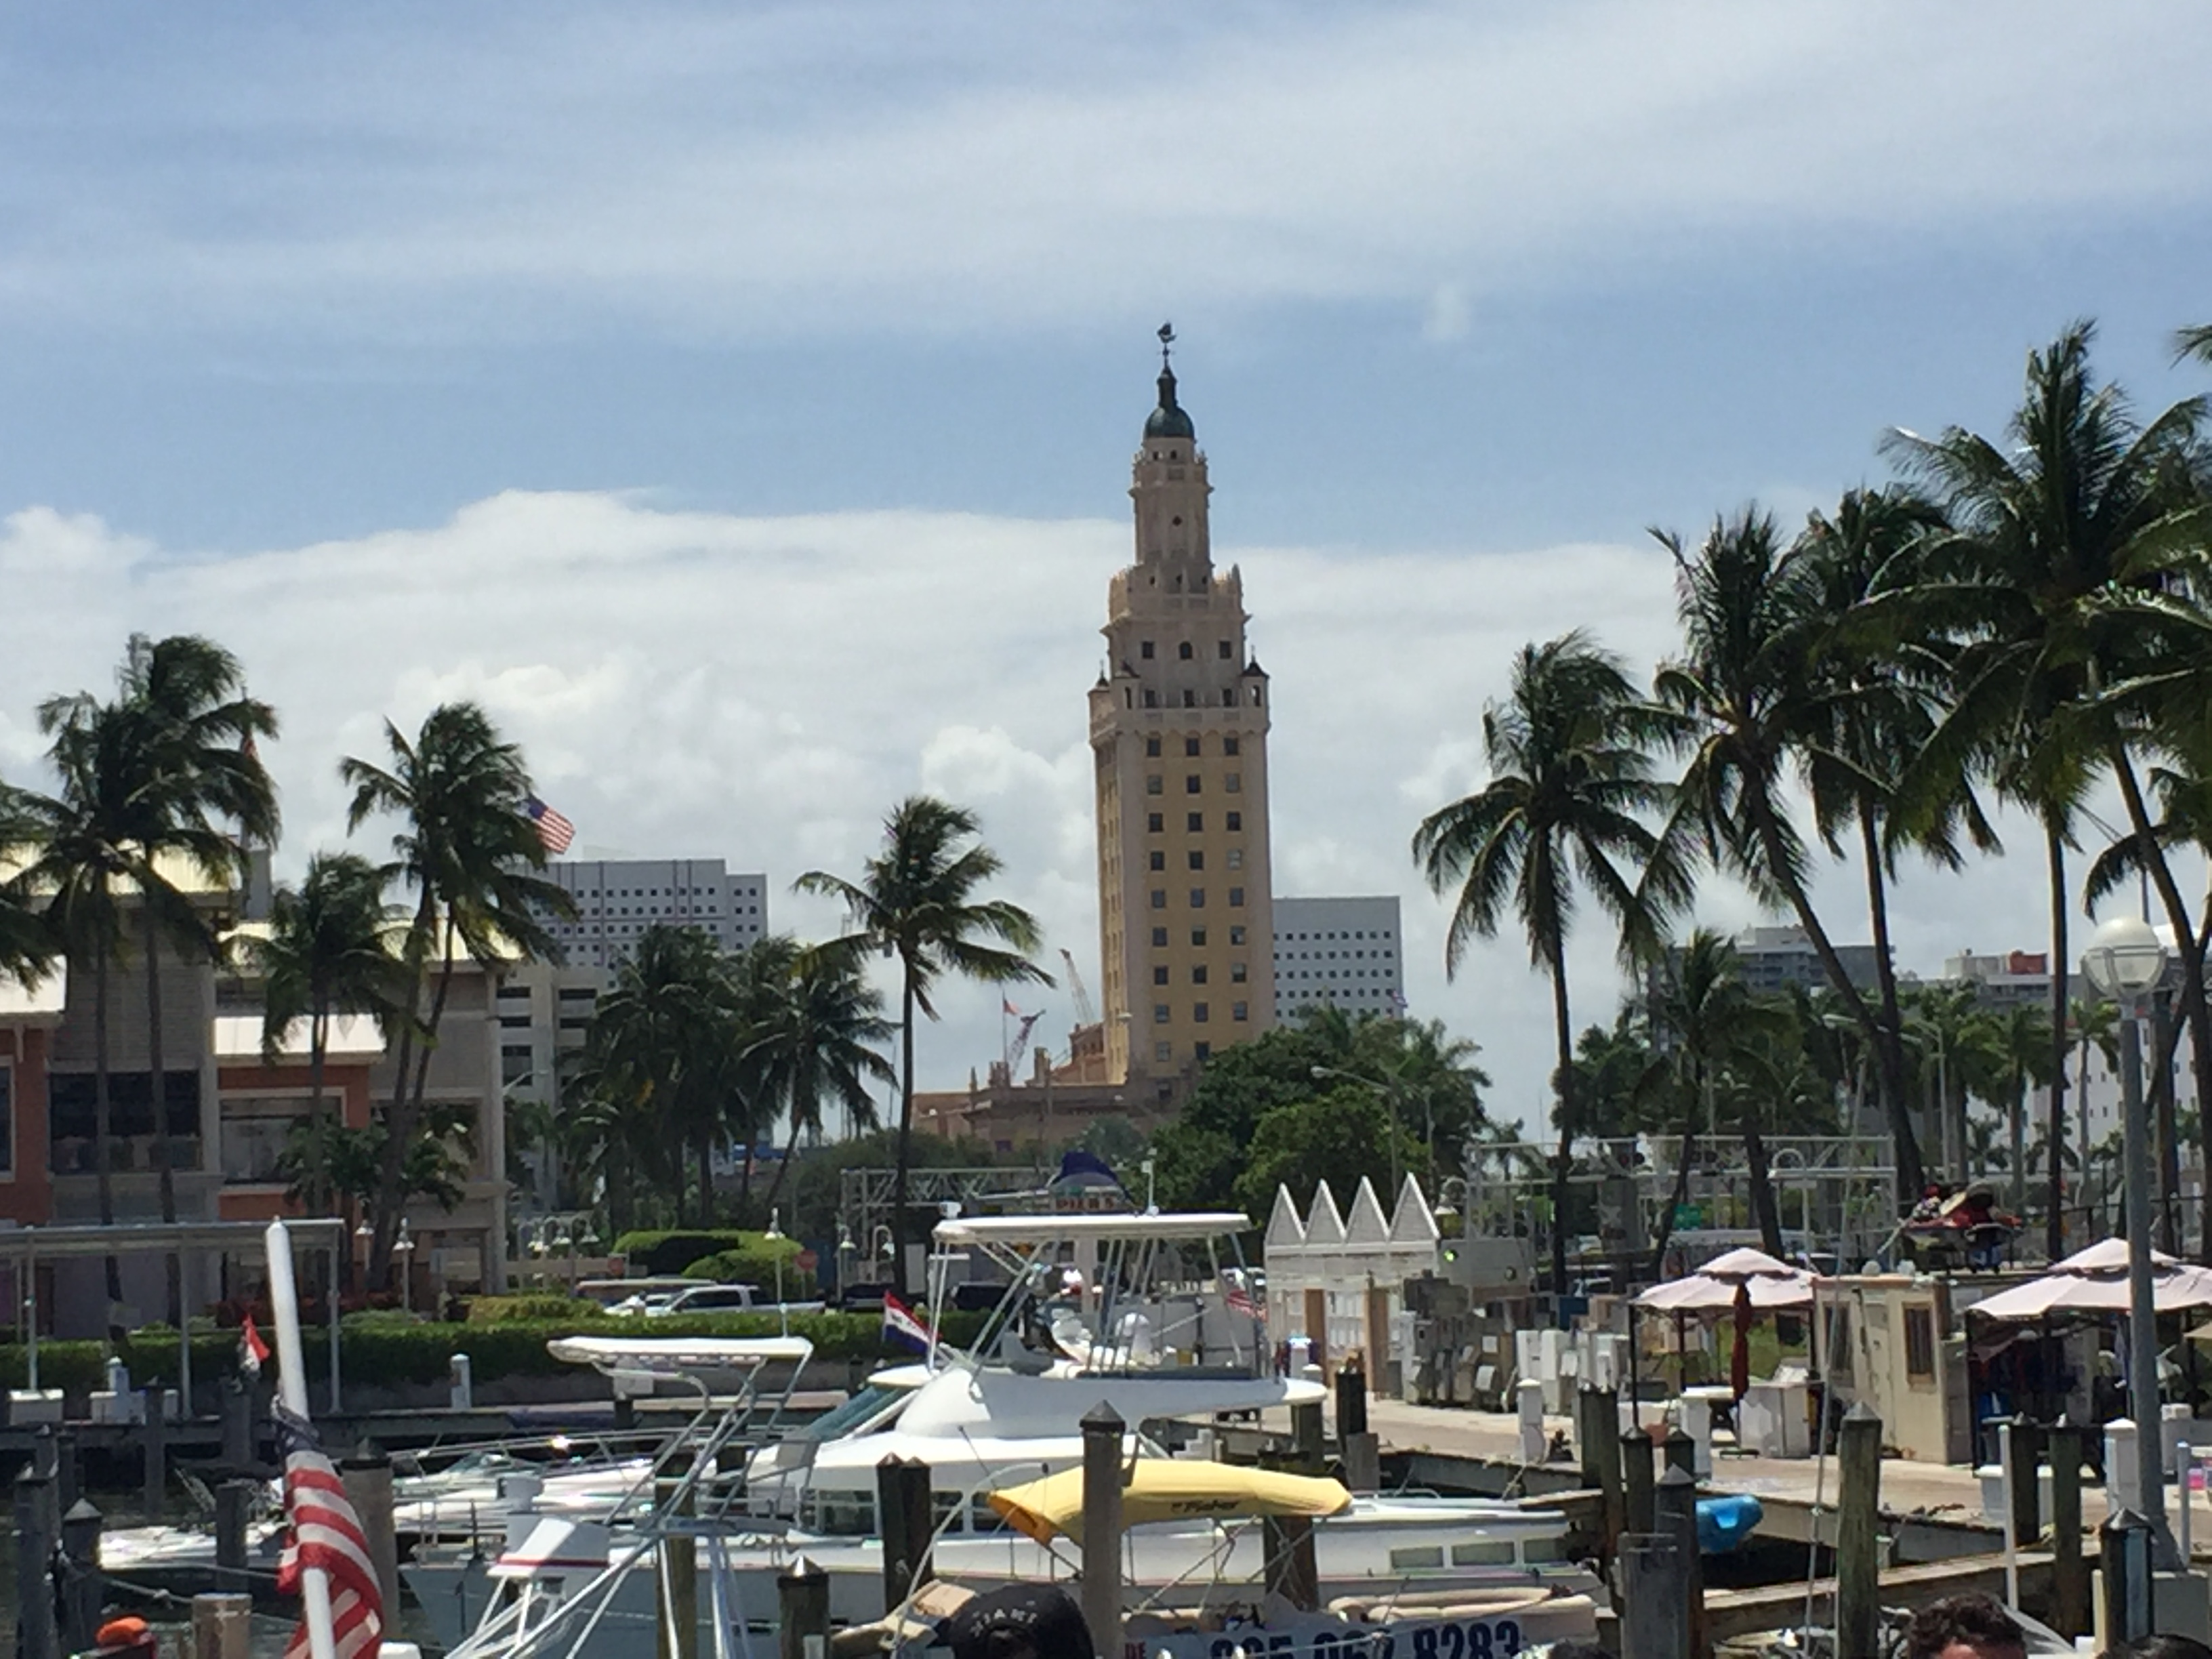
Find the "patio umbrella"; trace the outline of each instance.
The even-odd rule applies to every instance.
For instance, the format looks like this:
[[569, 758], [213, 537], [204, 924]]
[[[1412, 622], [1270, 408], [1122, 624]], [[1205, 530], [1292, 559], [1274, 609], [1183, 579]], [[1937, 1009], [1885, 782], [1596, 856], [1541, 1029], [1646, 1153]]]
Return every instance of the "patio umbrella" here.
[[[2124, 1239], [2106, 1239], [2063, 1259], [2045, 1275], [1969, 1305], [1967, 1313], [1993, 1321], [2022, 1323], [2069, 1312], [2126, 1314], [2129, 1310], [2128, 1251]], [[2161, 1313], [2212, 1306], [2212, 1272], [2154, 1250], [2151, 1254], [2154, 1309]]]
[[1735, 1333], [1730, 1364], [1730, 1386], [1736, 1400], [1739, 1403], [1748, 1389], [1750, 1376], [1749, 1335], [1756, 1317], [1748, 1282], [1739, 1282], [1735, 1306], [1734, 1329]]
[[1649, 1288], [1634, 1298], [1636, 1306], [1683, 1312], [1725, 1311], [1735, 1308], [1741, 1291], [1747, 1294], [1753, 1309], [1762, 1311], [1810, 1306], [1813, 1275], [1754, 1249], [1742, 1248], [1725, 1252], [1692, 1273]]

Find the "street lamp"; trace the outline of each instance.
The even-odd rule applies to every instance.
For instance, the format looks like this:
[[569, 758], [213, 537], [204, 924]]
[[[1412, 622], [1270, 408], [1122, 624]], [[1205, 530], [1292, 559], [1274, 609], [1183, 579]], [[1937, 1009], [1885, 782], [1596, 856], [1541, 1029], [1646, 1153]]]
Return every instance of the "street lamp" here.
[[2160, 1454], [2162, 1449], [2150, 1238], [2150, 1152], [2137, 1022], [2146, 994], [2161, 980], [2167, 964], [2167, 949], [2148, 922], [2122, 915], [2100, 925], [2090, 936], [2081, 963], [2084, 974], [2101, 994], [2124, 1005], [2126, 1014], [2120, 1025], [2124, 1122], [2124, 1182], [2130, 1288], [2130, 1409], [2136, 1420], [2142, 1501], [2153, 1527], [2161, 1565], [2170, 1565], [2175, 1557], [2167, 1528]]

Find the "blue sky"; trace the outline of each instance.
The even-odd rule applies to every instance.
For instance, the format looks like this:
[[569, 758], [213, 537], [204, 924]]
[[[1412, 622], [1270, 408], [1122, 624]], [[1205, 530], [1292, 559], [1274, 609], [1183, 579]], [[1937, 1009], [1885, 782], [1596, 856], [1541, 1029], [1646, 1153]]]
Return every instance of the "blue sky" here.
[[[2078, 314], [2103, 319], [2103, 363], [2153, 404], [2204, 386], [2167, 360], [2172, 327], [2212, 319], [2211, 112], [2197, 84], [2212, 22], [2160, 5], [1700, 4], [1039, 9], [572, 4], [308, 13], [268, 5], [18, 11], [0, 33], [0, 573], [21, 602], [0, 611], [0, 773], [36, 775], [29, 707], [48, 690], [101, 682], [126, 630], [191, 623], [232, 641], [286, 709], [294, 860], [337, 834], [331, 757], [456, 691], [490, 701], [590, 842], [641, 853], [721, 854], [781, 878], [866, 850], [874, 813], [917, 784], [970, 791], [1055, 939], [1094, 960], [1081, 708], [1108, 572], [1126, 556], [1124, 467], [1151, 394], [1151, 330], [1175, 319], [1185, 394], [1214, 463], [1217, 550], [1245, 564], [1257, 643], [1278, 681], [1278, 864], [1304, 890], [1393, 887], [1414, 907], [1415, 1003], [1480, 1037], [1511, 1110], [1541, 1092], [1540, 990], [1503, 943], [1447, 989], [1402, 849], [1419, 812], [1480, 776], [1471, 737], [1513, 644], [1590, 623], [1643, 664], [1665, 646], [1665, 575], [1642, 537], [1759, 496], [1791, 516], [1881, 471], [1873, 447], [1887, 424], [1999, 426], [2028, 348]], [[1905, 966], [2036, 937], [2035, 868], [2021, 858], [1907, 893]], [[933, 1080], [959, 1078], [995, 1041], [994, 998], [977, 996], [923, 1046]], [[1592, 1018], [1613, 997], [1602, 939], [1577, 958]], [[1747, 920], [1740, 895], [1712, 894], [1716, 920]]]

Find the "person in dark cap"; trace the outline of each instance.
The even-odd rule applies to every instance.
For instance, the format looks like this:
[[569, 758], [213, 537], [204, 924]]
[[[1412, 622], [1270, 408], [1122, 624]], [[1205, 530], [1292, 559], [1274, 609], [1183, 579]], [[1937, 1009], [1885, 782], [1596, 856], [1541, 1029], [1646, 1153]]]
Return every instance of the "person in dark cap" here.
[[1080, 1607], [1064, 1590], [1049, 1584], [1016, 1584], [975, 1595], [947, 1620], [944, 1634], [955, 1659], [1097, 1659]]
[[1986, 1595], [1971, 1594], [1942, 1598], [1917, 1611], [1907, 1626], [1904, 1641], [1904, 1659], [2026, 1659], [2026, 1637], [2020, 1626], [2002, 1604]]

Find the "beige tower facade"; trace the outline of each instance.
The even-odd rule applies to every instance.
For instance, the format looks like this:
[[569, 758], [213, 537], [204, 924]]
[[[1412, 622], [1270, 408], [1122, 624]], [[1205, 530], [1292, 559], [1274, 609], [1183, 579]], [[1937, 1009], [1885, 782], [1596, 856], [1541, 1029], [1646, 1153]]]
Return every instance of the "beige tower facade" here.
[[1110, 1077], [1171, 1077], [1275, 1023], [1267, 744], [1270, 717], [1267, 678], [1248, 649], [1240, 572], [1216, 574], [1209, 556], [1207, 465], [1164, 356], [1158, 399], [1133, 467], [1136, 562], [1112, 577], [1105, 629], [1108, 668], [1089, 696], [1097, 798], [1104, 1037]]

